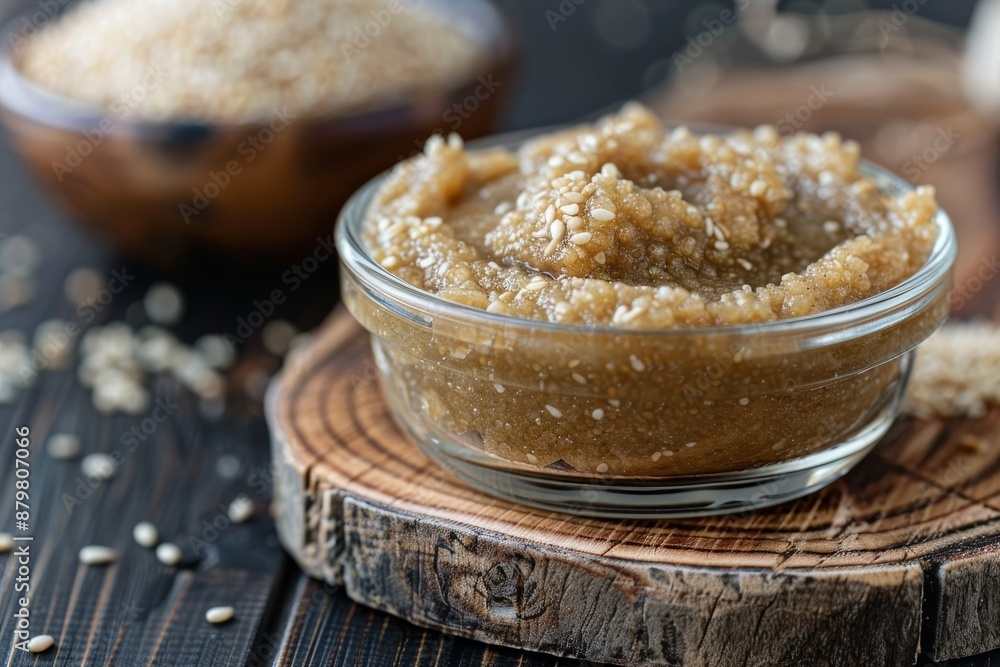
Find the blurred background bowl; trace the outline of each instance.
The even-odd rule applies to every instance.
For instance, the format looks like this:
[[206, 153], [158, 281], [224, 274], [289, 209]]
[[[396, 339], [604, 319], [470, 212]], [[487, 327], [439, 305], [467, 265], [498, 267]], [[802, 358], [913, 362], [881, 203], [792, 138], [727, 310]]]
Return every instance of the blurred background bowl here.
[[483, 47], [484, 61], [450, 89], [416, 90], [376, 108], [330, 116], [287, 119], [280, 112], [255, 124], [223, 125], [195, 120], [152, 122], [131, 116], [121, 120], [108, 110], [76, 102], [36, 86], [19, 73], [12, 39], [0, 55], [0, 115], [10, 134], [11, 143], [52, 196], [77, 219], [109, 239], [127, 254], [157, 265], [171, 265], [198, 252], [241, 259], [273, 259], [293, 257], [332, 233], [335, 216], [343, 203], [361, 185], [396, 162], [421, 149], [425, 140], [434, 133], [457, 131], [469, 139], [495, 130], [513, 66], [513, 43], [509, 27], [498, 11], [486, 0], [435, 0], [427, 4], [458, 29]]

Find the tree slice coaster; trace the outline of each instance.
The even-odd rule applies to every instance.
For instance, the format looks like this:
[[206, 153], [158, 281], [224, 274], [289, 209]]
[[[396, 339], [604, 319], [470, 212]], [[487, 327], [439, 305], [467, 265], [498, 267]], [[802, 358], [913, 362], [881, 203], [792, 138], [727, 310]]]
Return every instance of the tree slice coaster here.
[[273, 436], [280, 539], [308, 574], [343, 586], [350, 598], [422, 625], [488, 642], [621, 665], [741, 666], [746, 665], [911, 665], [921, 651], [937, 661], [966, 656], [1000, 647], [1000, 413], [972, 421], [899, 421], [871, 455], [845, 478], [799, 501], [747, 514], [668, 521], [608, 521], [550, 513], [495, 499], [457, 481], [436, 466], [397, 428], [382, 399], [366, 333], [343, 311], [336, 312], [309, 348], [292, 357], [268, 394], [268, 414]]

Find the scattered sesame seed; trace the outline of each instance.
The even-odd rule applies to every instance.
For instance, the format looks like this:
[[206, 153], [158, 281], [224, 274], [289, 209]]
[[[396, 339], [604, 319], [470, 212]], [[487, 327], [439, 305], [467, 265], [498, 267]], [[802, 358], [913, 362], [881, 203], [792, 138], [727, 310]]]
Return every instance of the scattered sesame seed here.
[[262, 344], [267, 351], [277, 357], [284, 357], [288, 350], [292, 340], [299, 332], [295, 326], [286, 320], [278, 319], [268, 323], [263, 329], [261, 333]]
[[823, 230], [832, 235], [840, 230], [840, 225], [837, 221], [829, 220], [823, 223]]
[[558, 419], [563, 417], [563, 413], [560, 410], [553, 406], [546, 404], [545, 407], [552, 416]]
[[537, 457], [537, 456], [531, 453], [527, 453], [526, 456], [527, 460], [532, 464], [537, 465], [539, 461]]
[[611, 163], [607, 163], [602, 166], [601, 171], [601, 175], [606, 177], [613, 178], [621, 178], [621, 173], [615, 164]]
[[603, 419], [605, 414], [603, 409], [599, 408], [592, 411], [592, 418], [599, 421]]
[[109, 547], [97, 545], [88, 545], [81, 549], [78, 556], [81, 563], [87, 565], [102, 565], [114, 563], [117, 559], [117, 552]]
[[696, 446], [697, 443], [695, 442], [689, 442], [684, 445], [688, 448], [692, 448]]
[[156, 546], [159, 540], [158, 530], [153, 523], [147, 521], [143, 521], [136, 524], [133, 530], [133, 537], [137, 544], [146, 548], [152, 548]]
[[661, 452], [657, 451], [658, 452], [654, 452], [651, 456], [652, 461], [656, 462], [657, 461], [661, 458], [662, 454]]
[[611, 398], [613, 399], [608, 400], [609, 405], [613, 407], [620, 407], [620, 400]]
[[506, 388], [502, 385], [498, 383], [494, 383], [495, 390], [499, 393], [504, 393]]
[[563, 197], [567, 202], [575, 204], [580, 204], [586, 201], [586, 197], [580, 193], [571, 191], [563, 194]]
[[579, 213], [580, 209], [579, 205], [574, 203], [566, 205], [560, 208], [560, 211], [565, 214], [571, 216], [575, 216]]
[[719, 240], [714, 243], [714, 246], [716, 249], [721, 251], [726, 250], [730, 247], [728, 242], [723, 240]]
[[117, 463], [113, 457], [104, 453], [93, 453], [84, 457], [81, 462], [81, 470], [84, 475], [89, 478], [99, 480], [108, 480], [113, 478], [117, 472]]
[[607, 473], [609, 469], [609, 466], [605, 463], [601, 463], [596, 467], [596, 471], [599, 473]]
[[739, 404], [742, 405], [748, 405], [749, 401], [749, 397], [744, 397], [740, 399], [739, 400]]
[[28, 640], [27, 647], [28, 651], [32, 653], [40, 653], [46, 651], [54, 645], [54, 638], [50, 635], [45, 634], [32, 637]]
[[243, 523], [250, 519], [254, 513], [254, 506], [252, 500], [245, 494], [241, 494], [234, 499], [227, 508], [227, 515], [233, 523]]
[[597, 264], [604, 265], [606, 262], [606, 256], [604, 252], [603, 251], [599, 253], [593, 258], [599, 263]]
[[752, 263], [747, 260], [743, 258], [736, 258], [737, 263], [739, 263], [745, 270], [750, 271], [753, 269]]
[[616, 217], [615, 213], [603, 208], [596, 208], [591, 211], [591, 217], [595, 220], [602, 222], [610, 222]]
[[80, 454], [81, 448], [80, 438], [75, 435], [66, 433], [58, 433], [51, 435], [47, 443], [46, 450], [51, 458], [62, 460], [66, 460], [75, 458]]
[[12, 550], [14, 546], [14, 542], [12, 534], [8, 533], [0, 533], [0, 553], [6, 553]]
[[550, 225], [556, 218], [556, 211], [555, 206], [550, 204], [545, 211], [545, 222]]
[[586, 378], [582, 375], [576, 372], [571, 374], [573, 380], [580, 384], [586, 384], [587, 382]]
[[184, 310], [184, 299], [179, 289], [169, 283], [161, 282], [151, 286], [145, 295], [143, 303], [145, 311], [150, 320], [158, 324], [167, 325], [175, 324], [180, 321]]
[[205, 617], [207, 621], [213, 624], [219, 624], [224, 623], [232, 619], [235, 614], [234, 608], [230, 606], [222, 606], [218, 607], [213, 607], [206, 611]]
[[758, 197], [764, 194], [767, 190], [767, 183], [762, 180], [755, 180], [750, 186], [749, 190], [751, 195], [755, 197]]
[[641, 372], [646, 371], [646, 364], [641, 360], [633, 354], [629, 356], [630, 363], [634, 370]]
[[163, 564], [169, 566], [175, 566], [183, 560], [183, 554], [181, 549], [177, 545], [167, 542], [165, 542], [156, 547], [156, 558]]
[[584, 245], [588, 243], [592, 238], [592, 234], [589, 232], [582, 232], [573, 235], [570, 239], [571, 242], [576, 245]]

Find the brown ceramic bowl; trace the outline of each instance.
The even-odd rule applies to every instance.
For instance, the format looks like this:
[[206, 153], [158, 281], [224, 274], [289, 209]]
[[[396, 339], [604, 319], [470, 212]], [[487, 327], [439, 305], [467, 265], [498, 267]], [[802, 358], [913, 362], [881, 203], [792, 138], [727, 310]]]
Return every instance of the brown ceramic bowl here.
[[199, 121], [155, 122], [116, 117], [111, 111], [82, 104], [42, 89], [19, 75], [11, 39], [0, 57], [0, 113], [14, 146], [49, 191], [72, 215], [119, 245], [124, 251], [158, 264], [172, 263], [196, 249], [245, 259], [293, 256], [331, 234], [337, 211], [353, 192], [377, 174], [421, 147], [432, 133], [456, 131], [469, 139], [492, 132], [513, 70], [513, 46], [507, 23], [487, 0], [434, 0], [448, 20], [484, 46], [485, 61], [449, 90], [415, 90], [380, 108], [327, 117], [299, 118], [285, 124], [278, 116], [257, 124], [227, 126]]

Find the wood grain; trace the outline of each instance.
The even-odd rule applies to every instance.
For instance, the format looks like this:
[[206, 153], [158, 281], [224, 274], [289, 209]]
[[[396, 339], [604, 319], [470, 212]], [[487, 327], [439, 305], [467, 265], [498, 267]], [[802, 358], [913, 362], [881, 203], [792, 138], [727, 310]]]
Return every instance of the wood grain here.
[[[275, 458], [284, 471], [279, 477], [279, 535], [307, 573], [343, 585], [348, 597], [423, 625], [494, 643], [622, 665], [912, 664], [919, 653], [940, 661], [1000, 647], [994, 611], [1000, 602], [1000, 558], [995, 547], [1000, 529], [1000, 412], [976, 422], [898, 422], [873, 454], [846, 478], [809, 497], [768, 510], [740, 515], [664, 522], [606, 521], [535, 511], [487, 496], [442, 473], [396, 428], [383, 403], [368, 351], [367, 336], [345, 312], [334, 315], [312, 348], [290, 362], [268, 402]], [[985, 447], [968, 447], [970, 434]]]

